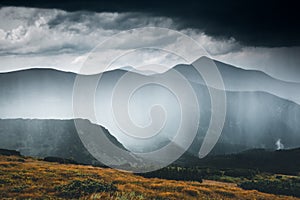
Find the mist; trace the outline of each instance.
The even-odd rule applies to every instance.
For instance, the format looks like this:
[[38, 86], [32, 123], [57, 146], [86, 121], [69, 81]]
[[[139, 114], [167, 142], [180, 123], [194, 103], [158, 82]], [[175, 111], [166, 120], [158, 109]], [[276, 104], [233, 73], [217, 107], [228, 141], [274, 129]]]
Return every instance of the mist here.
[[[196, 80], [201, 80], [201, 76], [191, 75], [189, 66], [181, 67], [176, 69], [190, 85], [194, 92], [199, 108], [190, 105], [192, 100], [179, 101], [175, 93], [160, 85], [150, 84], [135, 91], [128, 102], [126, 101], [121, 105], [128, 108], [129, 117], [135, 126], [141, 128], [149, 126], [159, 115], [164, 123], [160, 130], [161, 123], [152, 127], [158, 130], [157, 134], [147, 140], [133, 137], [125, 133], [116, 122], [112, 107], [112, 101], [116, 84], [124, 74], [131, 73], [131, 80], [143, 80], [146, 76], [123, 70], [116, 70], [104, 73], [97, 87], [95, 95], [95, 108], [96, 122], [84, 115], [75, 117], [88, 119], [93, 123], [103, 126], [127, 148], [131, 150], [140, 152], [151, 151], [160, 147], [172, 140], [181, 122], [181, 107], [186, 107], [185, 115], [190, 127], [197, 125], [197, 134], [194, 142], [189, 151], [196, 154], [199, 150], [207, 130], [212, 112], [211, 107], [211, 102], [207, 87]], [[227, 110], [225, 124], [218, 144], [226, 144], [229, 153], [251, 148], [266, 148], [271, 149], [285, 148], [291, 148], [299, 146], [300, 136], [300, 126], [298, 122], [300, 115], [300, 106], [291, 100], [273, 95], [274, 91], [280, 92], [281, 88], [275, 87], [279, 84], [287, 84], [273, 78], [275, 89], [270, 91], [254, 91], [244, 86], [226, 91], [227, 101]], [[0, 90], [1, 94], [0, 101], [0, 118], [7, 119], [23, 118], [28, 119], [73, 119], [73, 87], [76, 74], [47, 69], [33, 69], [22, 71], [0, 74]], [[164, 109], [154, 118], [151, 109], [157, 104]], [[226, 84], [230, 80], [234, 81], [234, 75], [228, 76], [223, 76], [226, 89], [231, 85]], [[188, 93], [182, 89], [181, 93], [187, 97]], [[264, 77], [258, 82], [264, 85]], [[238, 146], [233, 151], [229, 146]], [[184, 131], [188, 132], [192, 129], [188, 128]], [[163, 74], [159, 76], [168, 76], [168, 74]], [[265, 80], [270, 83], [269, 77]], [[200, 120], [196, 121], [199, 114]], [[149, 76], [151, 80], [155, 76]], [[96, 74], [90, 77], [95, 78]]]

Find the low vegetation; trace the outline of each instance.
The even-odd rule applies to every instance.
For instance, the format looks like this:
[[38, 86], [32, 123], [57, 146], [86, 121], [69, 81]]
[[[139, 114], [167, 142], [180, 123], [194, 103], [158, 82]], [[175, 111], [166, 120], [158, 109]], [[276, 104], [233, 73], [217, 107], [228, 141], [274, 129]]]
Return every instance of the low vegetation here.
[[104, 192], [114, 192], [117, 190], [116, 186], [111, 183], [105, 183], [104, 181], [100, 180], [86, 179], [88, 180], [75, 180], [70, 182], [70, 183], [63, 185], [56, 186], [55, 189], [58, 193], [59, 196], [67, 198], [78, 198], [82, 196], [84, 196], [95, 193]]
[[[282, 196], [264, 193], [254, 190], [245, 190], [239, 187], [234, 183], [227, 183], [216, 181], [202, 179], [198, 181], [193, 181], [187, 180], [183, 181], [162, 179], [158, 178], [147, 178], [129, 173], [118, 171], [113, 169], [71, 164], [60, 164], [56, 162], [48, 162], [28, 157], [14, 156], [0, 156], [0, 199], [101, 199], [124, 200], [164, 200], [187, 199], [191, 200], [202, 199], [270, 199], [274, 200], [279, 199], [298, 199], [290, 196]], [[220, 171], [216, 177], [228, 177], [224, 171]], [[247, 181], [247, 178], [231, 177], [240, 181]], [[208, 173], [213, 174], [213, 170], [209, 169], [202, 169]], [[184, 172], [186, 169], [175, 169]], [[173, 168], [171, 174], [174, 172], [175, 168]], [[275, 181], [276, 177], [272, 176]], [[179, 177], [175, 179], [183, 179]], [[286, 180], [286, 177], [281, 178]], [[257, 174], [255, 177], [259, 178]]]
[[259, 171], [250, 169], [218, 169], [212, 168], [190, 167], [170, 166], [159, 170], [142, 174], [137, 174], [144, 177], [149, 178], [159, 178], [173, 180], [195, 181], [202, 182], [202, 179], [206, 179], [226, 182], [235, 183], [239, 183], [245, 180], [250, 180], [254, 178], [259, 174]]
[[142, 176], [148, 178], [158, 178], [172, 180], [194, 181], [202, 182], [202, 179], [203, 175], [202, 171], [196, 168], [188, 168], [173, 166], [169, 166], [171, 167], [166, 167], [162, 169], [155, 171], [142, 174], [139, 174]]
[[266, 180], [250, 181], [244, 182], [240, 184], [240, 187], [247, 190], [256, 190], [269, 193], [281, 195], [291, 195], [293, 196], [300, 197], [300, 179], [298, 178], [293, 178], [287, 179], [279, 178], [276, 180]]

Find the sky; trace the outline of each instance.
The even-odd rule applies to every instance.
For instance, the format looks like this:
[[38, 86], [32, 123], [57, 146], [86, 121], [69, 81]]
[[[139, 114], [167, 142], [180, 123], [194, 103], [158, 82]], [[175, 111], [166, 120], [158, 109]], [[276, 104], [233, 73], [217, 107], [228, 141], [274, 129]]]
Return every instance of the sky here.
[[[48, 68], [80, 74], [96, 74], [108, 70], [119, 68], [150, 70], [156, 72], [162, 72], [179, 64], [189, 64], [204, 56], [248, 70], [259, 70], [275, 78], [286, 81], [300, 83], [300, 14], [294, 2], [284, 1], [263, 1], [254, 0], [245, 2], [236, 0], [228, 1], [222, 0], [200, 1], [186, 0], [182, 2], [166, 0], [137, 1], [139, 0], [125, 1], [120, 0], [108, 1], [92, 0], [88, 1], [72, 0], [65, 1], [51, 0], [40, 1], [36, 0], [1, 0], [0, 5], [0, 73], [4, 73], [33, 68]], [[28, 102], [37, 96], [47, 101], [31, 104], [39, 114], [42, 109], [44, 116], [49, 117], [47, 110], [52, 110], [54, 116], [62, 110], [59, 106], [71, 109], [71, 103], [61, 104], [60, 100], [52, 97], [71, 97], [71, 87], [66, 88], [70, 93], [63, 92], [64, 87], [69, 86], [72, 81], [65, 85], [58, 82], [53, 82], [54, 86], [52, 91], [47, 80], [53, 71], [43, 77], [35, 77], [41, 84], [30, 80], [25, 82], [32, 88], [32, 94], [20, 89], [27, 84], [12, 82], [18, 86], [17, 92], [21, 92], [20, 98], [11, 98], [16, 101], [3, 101], [7, 113], [11, 113], [9, 103], [13, 107], [19, 106], [25, 109], [15, 109], [24, 112], [28, 117], [29, 104], [24, 103], [23, 92], [30, 97]], [[267, 112], [258, 116], [253, 108], [260, 109], [259, 94], [254, 94], [253, 98], [249, 98], [250, 103], [247, 112], [241, 112], [246, 120], [253, 119], [253, 124], [272, 121], [273, 114]], [[142, 101], [141, 107], [137, 107], [137, 119], [145, 120], [140, 115], [146, 112], [142, 109], [153, 103], [151, 98], [144, 100], [145, 95], [141, 93], [134, 101]], [[292, 108], [298, 106], [293, 104], [287, 112], [288, 119], [283, 113], [284, 119], [292, 124], [297, 117]], [[234, 105], [234, 109], [241, 110], [245, 108], [243, 99], [237, 98], [241, 104]], [[165, 102], [164, 96], [156, 93], [159, 99], [168, 105], [170, 110], [175, 112], [170, 102]], [[277, 106], [277, 110], [283, 108], [275, 102], [282, 102], [275, 97], [274, 104], [270, 101], [265, 104]], [[8, 85], [7, 95], [15, 96]], [[110, 109], [109, 98], [104, 108]], [[106, 124], [113, 124], [113, 115]], [[273, 127], [268, 122], [266, 132]], [[197, 119], [190, 115], [186, 119]], [[107, 89], [109, 93], [116, 87]], [[156, 94], [151, 90], [146, 94]], [[60, 77], [62, 82], [69, 80]], [[194, 114], [196, 109], [189, 107]], [[57, 93], [54, 89], [58, 89], [62, 93]], [[293, 83], [283, 83], [289, 86]], [[259, 119], [265, 117], [266, 121]], [[296, 92], [292, 95], [299, 96]], [[82, 96], [85, 101], [87, 96]]]
[[[161, 71], [181, 63], [190, 63], [204, 55], [241, 68], [260, 70], [276, 78], [287, 81], [300, 82], [300, 44], [299, 15], [293, 3], [272, 1], [242, 3], [238, 1], [186, 1], [182, 2], [162, 1], [109, 1], [88, 1], [83, 3], [79, 1], [46, 1], [40, 2], [32, 0], [26, 1], [4, 1], [0, 2], [0, 72], [6, 72], [31, 68], [51, 68], [78, 73], [83, 73], [80, 69], [91, 51], [97, 53], [99, 68], [87, 73], [95, 74], [103, 71], [103, 67], [113, 55], [126, 55], [113, 62], [112, 68], [126, 67], [130, 66], [136, 68], [149, 65], [158, 64], [162, 66], [163, 70], [158, 68], [153, 71]], [[199, 53], [186, 44], [185, 35], [193, 39], [206, 50], [206, 54]], [[140, 29], [145, 27], [158, 27], [173, 30], [168, 32], [153, 31], [141, 33]], [[164, 50], [186, 51], [189, 55], [183, 59], [169, 51]], [[110, 43], [103, 48], [94, 48], [108, 39]], [[143, 48], [148, 46], [157, 48]], [[134, 29], [139, 31], [127, 31]], [[118, 34], [124, 35], [120, 38]]]

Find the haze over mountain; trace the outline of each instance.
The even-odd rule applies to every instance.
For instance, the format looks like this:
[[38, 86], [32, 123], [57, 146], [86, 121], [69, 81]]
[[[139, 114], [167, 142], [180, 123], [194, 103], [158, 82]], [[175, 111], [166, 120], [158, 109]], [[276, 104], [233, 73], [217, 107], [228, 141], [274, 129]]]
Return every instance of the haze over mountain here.
[[[247, 70], [243, 69], [227, 64], [214, 60], [215, 63], [222, 76], [224, 83], [226, 91], [261, 91], [269, 93], [285, 99], [293, 101], [300, 105], [300, 96], [297, 91], [299, 90], [300, 84], [295, 82], [289, 82], [276, 79], [265, 73], [261, 71], [255, 70]], [[188, 67], [188, 65], [178, 65], [174, 67], [174, 68], [187, 77], [190, 81], [197, 83], [205, 84], [202, 77], [197, 74], [200, 74], [196, 72], [195, 68], [191, 67]], [[200, 58], [193, 63], [199, 63], [205, 65], [211, 62], [210, 58], [204, 57]]]
[[[299, 101], [296, 89], [300, 88], [299, 84], [277, 80], [259, 71], [252, 71], [240, 69], [220, 62], [215, 62], [222, 75], [224, 81], [227, 99], [227, 110], [224, 128], [218, 144], [224, 147], [219, 150], [215, 148], [213, 152], [217, 154], [236, 152], [250, 148], [265, 148], [276, 149], [275, 143], [280, 139], [286, 148], [291, 148], [299, 146], [300, 136], [300, 126], [297, 120], [300, 116], [300, 106], [295, 102]], [[76, 74], [48, 69], [32, 69], [21, 71], [0, 74], [0, 119], [8, 118], [69, 119], [73, 119], [72, 104], [72, 93]], [[116, 70], [103, 73], [95, 94], [95, 104], [97, 120], [93, 122], [103, 126], [128, 149], [140, 152], [146, 152], [160, 147], [173, 138], [180, 123], [180, 108], [177, 103], [186, 104], [190, 102], [179, 102], [173, 94], [165, 88], [151, 84], [136, 91], [129, 103], [130, 117], [137, 125], [144, 126], [151, 122], [151, 118], [148, 114], [150, 108], [156, 104], [162, 105], [168, 115], [163, 129], [155, 136], [147, 140], [133, 138], [123, 133], [115, 123], [111, 108], [111, 104], [115, 87], [121, 77], [125, 74], [130, 74], [133, 80], [145, 79], [144, 75], [123, 70]], [[178, 65], [173, 68], [188, 80], [195, 92], [199, 103], [200, 121], [197, 136], [189, 151], [196, 155], [201, 145], [207, 129], [211, 115], [211, 102], [207, 87], [203, 84], [203, 80], [190, 65]], [[193, 119], [197, 111], [190, 107], [187, 116]], [[148, 76], [151, 78], [168, 77], [169, 71], [162, 74]], [[208, 58], [201, 58], [195, 62], [208, 62]], [[86, 76], [86, 78], [94, 78], [98, 75]], [[16, 127], [16, 132], [20, 132], [20, 129]], [[1, 127], [8, 126], [2, 123]], [[48, 130], [46, 134], [52, 134]], [[6, 128], [1, 128], [2, 132]]]

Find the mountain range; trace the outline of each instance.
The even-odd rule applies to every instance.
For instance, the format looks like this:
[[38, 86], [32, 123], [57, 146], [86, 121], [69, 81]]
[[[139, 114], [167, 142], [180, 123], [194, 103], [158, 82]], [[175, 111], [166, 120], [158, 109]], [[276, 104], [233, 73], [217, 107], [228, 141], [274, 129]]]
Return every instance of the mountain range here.
[[[4, 148], [19, 149], [24, 155], [43, 156], [55, 156], [72, 157], [81, 162], [88, 162], [93, 159], [87, 156], [87, 160], [74, 157], [80, 152], [87, 152], [82, 149], [75, 150], [80, 141], [73, 126], [72, 99], [72, 93], [76, 74], [48, 69], [31, 69], [0, 74], [0, 124], [1, 144]], [[276, 143], [279, 139], [285, 148], [294, 148], [299, 146], [300, 136], [300, 125], [298, 121], [300, 114], [300, 108], [297, 90], [300, 84], [278, 80], [260, 71], [245, 70], [226, 64], [217, 61], [213, 61], [219, 69], [225, 85], [227, 108], [225, 123], [220, 139], [210, 154], [230, 154], [254, 148], [277, 149]], [[171, 140], [173, 131], [177, 123], [176, 115], [178, 114], [176, 109], [171, 110], [175, 105], [173, 100], [169, 102], [166, 109], [172, 111], [170, 122], [166, 123], [166, 134], [152, 138], [146, 142], [139, 140], [133, 139], [123, 134], [112, 123], [114, 118], [110, 114], [110, 104], [114, 87], [118, 81], [123, 75], [128, 73], [137, 79], [146, 77], [143, 73], [130, 72], [119, 69], [103, 73], [95, 97], [98, 124], [107, 129], [107, 135], [113, 138], [126, 149], [145, 152], [157, 149]], [[211, 114], [210, 106], [211, 102], [209, 92], [201, 76], [189, 65], [178, 65], [173, 68], [186, 78], [194, 90], [199, 103], [201, 117], [196, 137], [188, 151], [192, 155], [197, 155], [208, 127]], [[159, 88], [153, 87], [141, 92], [140, 97], [150, 94], [153, 99], [164, 102], [169, 99], [170, 95], [165, 95]], [[153, 103], [146, 97], [136, 100], [136, 109], [142, 108]], [[212, 61], [205, 57], [195, 61], [204, 64]], [[168, 76], [169, 70], [157, 76]], [[144, 110], [136, 116], [146, 114]], [[85, 76], [93, 78], [98, 75]], [[147, 77], [154, 77], [158, 75], [148, 75]], [[217, 90], [221, 88], [212, 88]]]

